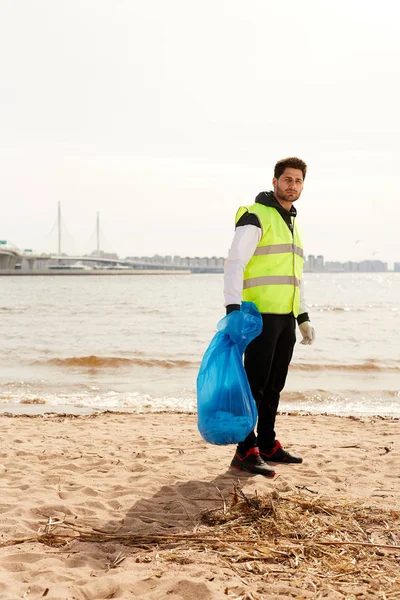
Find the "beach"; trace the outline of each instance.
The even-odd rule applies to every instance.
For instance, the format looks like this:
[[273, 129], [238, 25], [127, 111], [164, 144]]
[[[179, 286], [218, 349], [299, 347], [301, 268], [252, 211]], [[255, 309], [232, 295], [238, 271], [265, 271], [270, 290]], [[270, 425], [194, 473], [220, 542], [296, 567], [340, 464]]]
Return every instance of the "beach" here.
[[[311, 500], [326, 498], [344, 503], [354, 500], [379, 509], [390, 533], [392, 546], [400, 546], [400, 485], [399, 462], [400, 432], [398, 419], [377, 417], [354, 417], [307, 414], [279, 414], [277, 423], [280, 440], [286, 448], [302, 455], [305, 461], [300, 465], [277, 465], [274, 479], [250, 475], [229, 467], [235, 446], [214, 446], [205, 442], [198, 433], [196, 415], [185, 413], [158, 413], [136, 414], [107, 412], [83, 416], [49, 413], [34, 415], [1, 414], [1, 480], [0, 599], [11, 600], [19, 598], [72, 600], [116, 598], [177, 599], [220, 599], [262, 600], [273, 598], [400, 598], [400, 579], [388, 579], [366, 571], [356, 586], [346, 574], [329, 573], [300, 578], [302, 564], [279, 564], [275, 561], [228, 560], [224, 552], [216, 550], [207, 541], [207, 527], [201, 520], [202, 513], [229, 505], [236, 484], [247, 499], [274, 493], [286, 497], [300, 493]], [[380, 552], [381, 560], [399, 560], [400, 550], [366, 547], [365, 552]], [[188, 535], [178, 548], [165, 536]], [[367, 544], [378, 541], [366, 530], [361, 536]], [[266, 545], [280, 542], [276, 540], [263, 540]], [[205, 541], [199, 547], [199, 535]]]

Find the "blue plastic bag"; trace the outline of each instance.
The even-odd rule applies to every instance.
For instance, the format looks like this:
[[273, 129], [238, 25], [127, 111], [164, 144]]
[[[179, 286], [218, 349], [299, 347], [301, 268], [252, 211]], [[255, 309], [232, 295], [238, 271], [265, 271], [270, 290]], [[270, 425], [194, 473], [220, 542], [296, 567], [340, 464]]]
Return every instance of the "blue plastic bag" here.
[[245, 349], [249, 342], [261, 333], [263, 325], [261, 315], [254, 304], [250, 302], [243, 302], [240, 311], [234, 311], [220, 320], [217, 326], [218, 331], [211, 341], [203, 357], [197, 379], [198, 429], [205, 440], [213, 444], [223, 445], [237, 443], [243, 441], [256, 425], [257, 415], [257, 409], [249, 385], [242, 358]]

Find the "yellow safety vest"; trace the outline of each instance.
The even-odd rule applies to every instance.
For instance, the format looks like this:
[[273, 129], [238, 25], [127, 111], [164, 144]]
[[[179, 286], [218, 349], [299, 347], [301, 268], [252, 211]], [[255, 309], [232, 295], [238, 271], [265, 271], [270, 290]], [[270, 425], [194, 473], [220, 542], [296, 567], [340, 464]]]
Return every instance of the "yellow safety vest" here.
[[260, 242], [245, 269], [242, 296], [243, 300], [253, 302], [261, 313], [285, 314], [292, 313], [297, 318], [300, 305], [300, 282], [302, 277], [304, 257], [303, 246], [300, 232], [293, 216], [293, 234], [276, 208], [258, 203], [247, 207], [241, 206], [236, 215], [236, 223], [247, 212], [254, 214], [258, 217], [262, 231]]

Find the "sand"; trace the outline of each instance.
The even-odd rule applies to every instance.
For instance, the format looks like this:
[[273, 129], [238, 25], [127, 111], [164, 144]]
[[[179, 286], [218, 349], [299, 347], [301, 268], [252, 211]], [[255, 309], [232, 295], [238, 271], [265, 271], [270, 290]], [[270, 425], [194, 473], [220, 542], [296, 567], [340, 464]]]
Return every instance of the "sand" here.
[[[365, 500], [369, 505], [399, 510], [400, 500], [400, 429], [398, 420], [377, 418], [361, 419], [320, 415], [278, 415], [279, 439], [286, 448], [304, 456], [303, 465], [279, 465], [274, 480], [251, 475], [229, 468], [234, 446], [214, 446], [205, 442], [198, 433], [195, 415], [166, 413], [160, 414], [128, 414], [104, 413], [93, 416], [39, 415], [35, 416], [1, 415], [0, 507], [1, 511], [0, 566], [0, 599], [12, 600], [21, 598], [74, 599], [141, 598], [148, 600], [175, 599], [195, 600], [224, 598], [255, 600], [271, 598], [384, 598], [366, 584], [353, 596], [339, 591], [340, 585], [327, 577], [325, 596], [310, 589], [300, 590], [295, 577], [286, 577], [283, 571], [267, 579], [249, 571], [246, 575], [206, 547], [191, 557], [167, 560], [156, 544], [141, 549], [115, 540], [101, 542], [72, 539], [60, 544], [37, 541], [52, 519], [66, 520], [81, 527], [134, 535], [198, 531], [201, 511], [222, 505], [222, 495], [227, 501], [237, 481], [246, 495], [304, 489], [306, 493]], [[392, 592], [389, 598], [400, 598], [400, 586], [397, 594]]]

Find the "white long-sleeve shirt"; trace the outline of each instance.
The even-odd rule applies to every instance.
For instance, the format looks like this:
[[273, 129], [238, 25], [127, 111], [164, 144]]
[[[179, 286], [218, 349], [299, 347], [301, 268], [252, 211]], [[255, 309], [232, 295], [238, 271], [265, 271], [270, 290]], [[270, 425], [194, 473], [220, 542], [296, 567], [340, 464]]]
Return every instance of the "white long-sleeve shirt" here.
[[[261, 229], [254, 225], [244, 225], [237, 228], [235, 232], [230, 250], [224, 265], [224, 294], [225, 306], [232, 304], [241, 304], [242, 300], [243, 280], [245, 268], [252, 257], [256, 249], [261, 238]], [[300, 302], [299, 315], [308, 312], [306, 301], [305, 301], [303, 281], [301, 279], [300, 288]]]

